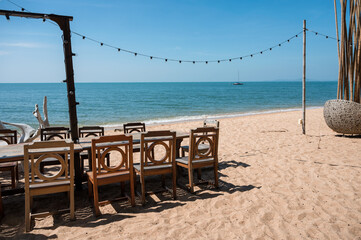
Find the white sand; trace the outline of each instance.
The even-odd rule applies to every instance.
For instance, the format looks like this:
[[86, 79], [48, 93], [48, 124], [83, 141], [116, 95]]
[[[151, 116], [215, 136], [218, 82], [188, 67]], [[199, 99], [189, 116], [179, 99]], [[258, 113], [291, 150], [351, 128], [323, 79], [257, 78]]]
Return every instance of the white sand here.
[[[119, 202], [101, 207], [102, 216], [95, 218], [92, 209], [92, 202], [88, 200], [86, 188], [81, 192], [76, 192], [76, 221], [69, 221], [69, 214], [51, 216], [33, 221], [33, 231], [24, 235], [24, 195], [4, 197], [5, 215], [1, 222], [0, 237], [8, 237], [41, 239], [47, 237], [66, 239], [361, 239], [361, 138], [340, 137], [329, 129], [324, 122], [321, 109], [307, 110], [307, 135], [303, 135], [298, 120], [303, 115], [300, 111], [258, 115], [220, 120], [220, 189], [213, 189], [205, 186], [197, 187], [195, 195], [178, 188], [179, 200], [173, 201], [170, 194], [159, 194], [154, 197], [147, 197], [148, 202], [143, 208], [137, 198], [137, 207], [131, 208], [127, 202]], [[201, 121], [180, 123], [148, 127], [148, 130], [167, 129], [185, 131], [201, 125]], [[58, 194], [56, 198], [42, 198], [33, 202], [42, 206], [48, 203], [50, 207], [60, 205], [54, 201], [67, 196]], [[100, 194], [118, 193], [117, 186], [107, 186]], [[212, 177], [212, 170], [204, 171], [204, 178]], [[185, 184], [188, 176], [179, 176]]]

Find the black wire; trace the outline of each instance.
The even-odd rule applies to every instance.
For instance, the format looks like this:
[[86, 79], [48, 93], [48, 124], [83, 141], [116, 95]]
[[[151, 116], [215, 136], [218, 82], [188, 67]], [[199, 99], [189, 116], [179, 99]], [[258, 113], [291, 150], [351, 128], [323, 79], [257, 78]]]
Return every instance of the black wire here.
[[328, 35], [323, 34], [309, 29], [306, 29], [307, 31], [315, 33], [315, 35], [318, 35], [323, 36], [327, 38], [334, 39], [332, 40], [341, 41], [337, 39], [338, 38], [332, 37]]
[[[71, 31], [71, 33], [76, 35], [82, 37], [82, 39], [86, 39], [96, 43], [100, 44], [100, 46], [104, 46], [116, 49], [119, 53], [120, 51], [132, 54], [136, 56], [140, 56], [145, 57], [152, 59], [164, 60], [165, 62], [169, 61], [182, 63], [182, 62], [195, 64], [196, 63], [217, 63], [229, 61], [230, 62], [233, 60], [239, 59], [241, 60], [247, 57], [252, 57], [259, 54], [263, 54], [265, 52], [270, 51], [275, 48], [277, 47], [281, 47], [283, 43], [287, 43], [294, 38], [298, 37], [299, 34], [303, 33], [303, 30], [288, 39], [278, 44], [265, 49], [261, 51], [255, 52], [251, 54], [246, 55], [237, 57], [220, 59], [216, 60], [188, 60], [168, 58], [145, 54], [117, 47], [118, 46], [111, 45], [100, 41], [89, 37], [74, 31]], [[6, 0], [9, 2], [18, 7], [23, 11], [25, 11], [29, 12], [28, 10], [24, 8], [10, 0]], [[327, 37], [325, 38], [338, 39], [307, 29], [305, 30], [312, 32], [314, 32], [317, 36], [317, 34]], [[48, 22], [54, 25], [58, 25], [56, 23], [47, 21]]]

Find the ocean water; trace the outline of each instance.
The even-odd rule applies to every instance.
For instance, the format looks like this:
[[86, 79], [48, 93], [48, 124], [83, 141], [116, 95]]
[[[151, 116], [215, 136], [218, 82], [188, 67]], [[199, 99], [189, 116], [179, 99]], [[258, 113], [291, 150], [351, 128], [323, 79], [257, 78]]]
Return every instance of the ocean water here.
[[[149, 124], [173, 121], [180, 121], [215, 117], [216, 118], [231, 116], [245, 115], [265, 112], [284, 111], [302, 108], [302, 82], [246, 82], [240, 86], [236, 86], [228, 82], [205, 82], [181, 83], [76, 83], [76, 100], [80, 103], [77, 108], [77, 112], [79, 125], [119, 125], [126, 122], [143, 121]], [[35, 127], [39, 124], [32, 113], [37, 103], [42, 113], [44, 96], [48, 97], [48, 112], [50, 124], [56, 126], [69, 125], [68, 106], [65, 83], [23, 83], [19, 84], [3, 83], [0, 87], [0, 120], [6, 122], [25, 123]], [[336, 98], [337, 82], [307, 82], [306, 93], [307, 107], [322, 107], [327, 100]]]

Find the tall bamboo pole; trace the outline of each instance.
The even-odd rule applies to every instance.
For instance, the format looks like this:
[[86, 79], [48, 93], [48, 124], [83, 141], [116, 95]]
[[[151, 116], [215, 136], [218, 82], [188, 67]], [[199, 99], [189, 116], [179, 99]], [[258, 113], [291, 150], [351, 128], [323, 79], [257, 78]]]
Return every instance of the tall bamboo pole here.
[[306, 134], [306, 128], [305, 124], [306, 118], [306, 20], [304, 20], [303, 23], [303, 95], [302, 93], [303, 117], [302, 126], [303, 134]]

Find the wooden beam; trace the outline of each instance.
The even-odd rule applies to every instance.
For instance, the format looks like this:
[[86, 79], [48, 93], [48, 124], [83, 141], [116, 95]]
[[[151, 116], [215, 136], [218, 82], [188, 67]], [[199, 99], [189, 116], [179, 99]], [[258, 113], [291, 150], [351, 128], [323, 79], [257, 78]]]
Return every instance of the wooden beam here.
[[52, 14], [34, 13], [26, 12], [12, 11], [4, 10], [0, 10], [0, 15], [3, 15], [9, 17], [13, 16], [14, 17], [22, 17], [29, 18], [46, 19], [50, 19], [53, 17], [60, 17], [69, 21], [72, 21], [74, 17], [70, 16], [58, 15]]

